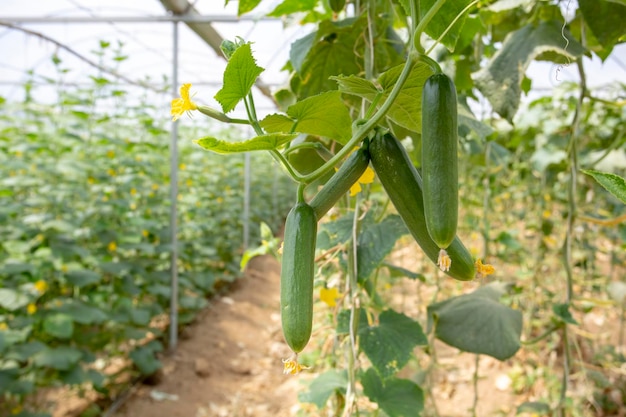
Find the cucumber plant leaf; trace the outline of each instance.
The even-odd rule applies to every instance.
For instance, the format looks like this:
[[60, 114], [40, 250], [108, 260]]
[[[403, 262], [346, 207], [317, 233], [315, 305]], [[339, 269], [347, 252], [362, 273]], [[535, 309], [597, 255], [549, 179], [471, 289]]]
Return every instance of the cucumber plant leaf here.
[[48, 347], [40, 351], [33, 356], [33, 362], [36, 367], [46, 367], [61, 371], [68, 370], [79, 362], [83, 356], [82, 352], [74, 348], [65, 346], [61, 346], [56, 348], [50, 348]]
[[[441, 7], [426, 27], [425, 31], [432, 39], [438, 39], [463, 10], [466, 7], [470, 4], [472, 0], [447, 0], [444, 7]], [[468, 12], [465, 12], [454, 24], [451, 29], [443, 37], [441, 41], [444, 46], [450, 51], [454, 51], [465, 21]], [[421, 0], [420, 5], [422, 12], [422, 16], [426, 14], [429, 9], [433, 6], [436, 0]]]
[[519, 106], [521, 93], [521, 85], [526, 71], [532, 60], [541, 54], [553, 52], [573, 60], [580, 56], [584, 53], [584, 48], [566, 30], [564, 33], [569, 42], [566, 49], [566, 41], [563, 37], [559, 22], [543, 22], [538, 25], [528, 25], [508, 35], [501, 48], [492, 58], [486, 67], [474, 74], [474, 79], [478, 88], [489, 100], [494, 110], [503, 117], [511, 122]]
[[348, 108], [344, 105], [339, 91], [328, 91], [302, 100], [288, 107], [286, 116], [278, 114], [271, 114], [260, 122], [261, 126], [269, 132], [289, 132], [293, 131], [332, 139], [344, 144], [350, 139], [352, 133], [351, 128], [351, 119]]
[[250, 43], [246, 43], [238, 47], [229, 60], [224, 72], [223, 83], [223, 87], [215, 94], [215, 99], [221, 104], [223, 112], [227, 113], [233, 110], [238, 103], [249, 93], [257, 78], [264, 70], [256, 64], [256, 60], [252, 55]]
[[379, 267], [386, 257], [393, 249], [398, 239], [402, 236], [408, 233], [408, 231], [400, 216], [394, 214], [386, 217], [379, 223], [375, 223], [372, 216], [367, 216], [362, 223], [362, 231], [358, 238], [357, 257], [357, 263], [358, 279], [361, 283], [367, 280], [374, 271]]
[[345, 395], [346, 389], [348, 382], [347, 371], [331, 370], [320, 375], [311, 382], [308, 391], [299, 394], [299, 401], [307, 403], [312, 403], [316, 405], [318, 409], [322, 409], [326, 404], [333, 393], [337, 391]]
[[238, 16], [240, 16], [251, 11], [255, 9], [261, 1], [262, 0], [239, 0], [238, 3]]
[[374, 369], [370, 368], [360, 376], [363, 387], [364, 393], [371, 401], [376, 402], [381, 409], [390, 417], [419, 417], [424, 407], [424, 395], [422, 389], [412, 381], [393, 377], [385, 380], [381, 379]]
[[370, 360], [373, 366], [383, 379], [388, 378], [403, 368], [408, 361], [414, 348], [419, 345], [427, 345], [427, 339], [419, 323], [404, 314], [391, 310], [384, 310], [379, 317], [378, 324], [363, 328], [359, 333], [361, 340], [361, 348]]
[[584, 173], [594, 178], [597, 182], [614, 196], [625, 204], [626, 204], [626, 180], [623, 178], [615, 174], [597, 171], [595, 170], [583, 170]]
[[304, 12], [313, 10], [317, 4], [317, 0], [284, 0], [283, 2], [278, 4], [267, 16], [276, 17], [300, 12]]
[[520, 339], [522, 327], [522, 313], [498, 302], [504, 291], [500, 284], [496, 282], [480, 288], [471, 293], [451, 298], [428, 306], [428, 330], [434, 329], [436, 337], [447, 344], [466, 352], [488, 355], [502, 361], [512, 357], [519, 349], [521, 345]]
[[274, 150], [286, 144], [295, 138], [298, 134], [270, 133], [272, 134], [263, 135], [241, 142], [231, 142], [208, 136], [195, 141], [201, 148], [220, 154], [227, 154], [254, 151], [263, 150]]
[[611, 49], [620, 39], [624, 34], [624, 18], [626, 15], [626, 4], [601, 0], [579, 0], [579, 9], [586, 23], [593, 33], [594, 36], [605, 49]]

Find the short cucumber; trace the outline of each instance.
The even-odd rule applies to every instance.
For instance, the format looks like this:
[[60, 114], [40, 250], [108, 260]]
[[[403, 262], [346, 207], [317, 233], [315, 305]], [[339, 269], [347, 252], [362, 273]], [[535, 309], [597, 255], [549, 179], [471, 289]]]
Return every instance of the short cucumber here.
[[287, 217], [285, 227], [282, 259], [280, 295], [282, 328], [286, 342], [295, 353], [302, 351], [307, 344], [311, 336], [313, 316], [313, 299], [314, 265], [317, 229], [317, 218], [312, 207], [305, 203], [299, 202], [292, 208]]
[[[413, 165], [408, 155], [400, 142], [390, 134], [383, 135], [377, 134], [375, 138], [370, 142], [369, 149], [372, 165], [387, 194], [415, 240], [433, 262], [437, 262], [440, 250], [438, 244], [433, 241], [427, 229], [424, 208], [421, 177]], [[463, 281], [474, 280], [476, 271], [472, 257], [459, 238], [455, 237], [447, 248], [447, 252], [452, 261], [450, 268], [446, 273], [456, 279]]]
[[369, 153], [365, 147], [362, 147], [352, 153], [333, 176], [329, 179], [323, 187], [311, 200], [309, 204], [313, 209], [318, 219], [320, 219], [334, 206], [339, 199], [349, 191], [352, 186], [361, 176], [365, 171], [369, 163]]
[[425, 219], [427, 228], [431, 238], [441, 249], [446, 249], [452, 242], [456, 235], [458, 219], [458, 206], [457, 103], [456, 89], [452, 80], [443, 73], [438, 73], [429, 77], [424, 86], [422, 96], [422, 171]]

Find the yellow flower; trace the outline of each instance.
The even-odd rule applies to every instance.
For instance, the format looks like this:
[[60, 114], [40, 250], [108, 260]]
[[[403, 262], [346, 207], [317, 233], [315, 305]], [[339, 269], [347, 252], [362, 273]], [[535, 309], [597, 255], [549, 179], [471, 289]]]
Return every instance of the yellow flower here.
[[186, 164], [182, 163], [179, 166], [179, 170], [183, 171], [184, 170], [186, 169]]
[[48, 287], [48, 284], [43, 280], [37, 280], [39, 281], [35, 282], [34, 286], [37, 291], [42, 294], [45, 293]]
[[340, 298], [341, 298], [337, 289], [338, 288], [322, 288], [320, 291], [320, 300], [324, 302], [330, 307], [335, 307], [336, 305], [336, 300]]
[[108, 244], [107, 249], [112, 252], [116, 251], [117, 247], [116, 243], [113, 241]]
[[288, 359], [283, 359], [282, 361], [284, 365], [283, 373], [286, 375], [295, 375], [299, 373], [303, 370], [307, 370], [311, 368], [310, 367], [299, 364], [297, 360], [297, 354], [293, 357]]
[[190, 83], [186, 83], [181, 86], [180, 91], [181, 98], [177, 98], [172, 100], [171, 105], [171, 110], [172, 120], [175, 121], [186, 112], [189, 112], [198, 108], [196, 104], [192, 101], [190, 97], [189, 92], [191, 85]]
[[8, 329], [8, 325], [4, 322], [0, 322], [0, 331], [6, 330]]
[[354, 196], [362, 190], [361, 184], [368, 184], [372, 183], [375, 177], [374, 171], [368, 166], [360, 178], [354, 183], [350, 189], [350, 196]]
[[131, 188], [130, 193], [131, 196], [135, 196], [137, 194], [137, 190], [135, 188]]
[[149, 231], [147, 230], [142, 230], [142, 234], [144, 238], [145, 237], [147, 238], [149, 235]]
[[29, 303], [27, 306], [27, 313], [30, 315], [34, 314], [37, 310], [37, 306], [33, 303]]
[[114, 177], [116, 174], [115, 170], [110, 168], [108, 169], [107, 170], [107, 174], [112, 177]]
[[114, 158], [115, 156], [115, 152], [112, 150], [108, 150], [107, 153], [107, 157], [110, 158]]
[[476, 273], [476, 277], [479, 279], [483, 278], [494, 273], [495, 269], [492, 265], [488, 264], [483, 264], [481, 260], [482, 259], [477, 259], [475, 263]]

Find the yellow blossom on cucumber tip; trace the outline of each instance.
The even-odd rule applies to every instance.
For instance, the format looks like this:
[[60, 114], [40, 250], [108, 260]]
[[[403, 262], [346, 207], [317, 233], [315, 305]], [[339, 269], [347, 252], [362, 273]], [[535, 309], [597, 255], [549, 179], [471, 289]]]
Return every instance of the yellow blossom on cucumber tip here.
[[286, 375], [296, 375], [302, 371], [310, 369], [310, 367], [302, 365], [297, 361], [297, 355], [287, 359], [283, 359], [282, 361], [284, 365], [283, 372]]
[[495, 272], [495, 268], [492, 265], [488, 264], [483, 264], [480, 258], [475, 261], [476, 277], [476, 278], [480, 279], [492, 274]]
[[197, 110], [198, 107], [191, 99], [189, 91], [191, 87], [191, 83], [185, 83], [180, 88], [180, 93], [181, 97], [172, 100], [171, 105], [171, 110], [172, 120], [175, 121], [185, 113], [193, 110]]

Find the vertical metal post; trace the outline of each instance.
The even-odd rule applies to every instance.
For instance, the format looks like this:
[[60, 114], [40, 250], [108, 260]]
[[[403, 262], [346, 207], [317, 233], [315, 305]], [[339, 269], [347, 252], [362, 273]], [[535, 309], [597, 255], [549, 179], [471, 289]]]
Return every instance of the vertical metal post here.
[[[178, 314], [178, 285], [177, 262], [178, 255], [177, 244], [177, 208], [178, 186], [178, 149], [177, 145], [178, 135], [178, 123], [172, 122], [171, 132], [170, 153], [170, 196], [171, 206], [170, 210], [171, 256], [171, 285], [170, 318], [169, 347], [170, 353], [174, 353], [177, 346]], [[172, 83], [173, 97], [177, 97], [178, 81], [178, 22], [173, 22], [173, 56]]]
[[250, 170], [251, 166], [251, 157], [249, 152], [246, 152], [244, 162], [244, 186], [243, 229], [243, 241], [244, 251], [248, 249], [249, 243], [249, 237], [250, 233], [249, 229], [250, 223], [250, 194], [251, 174]]

